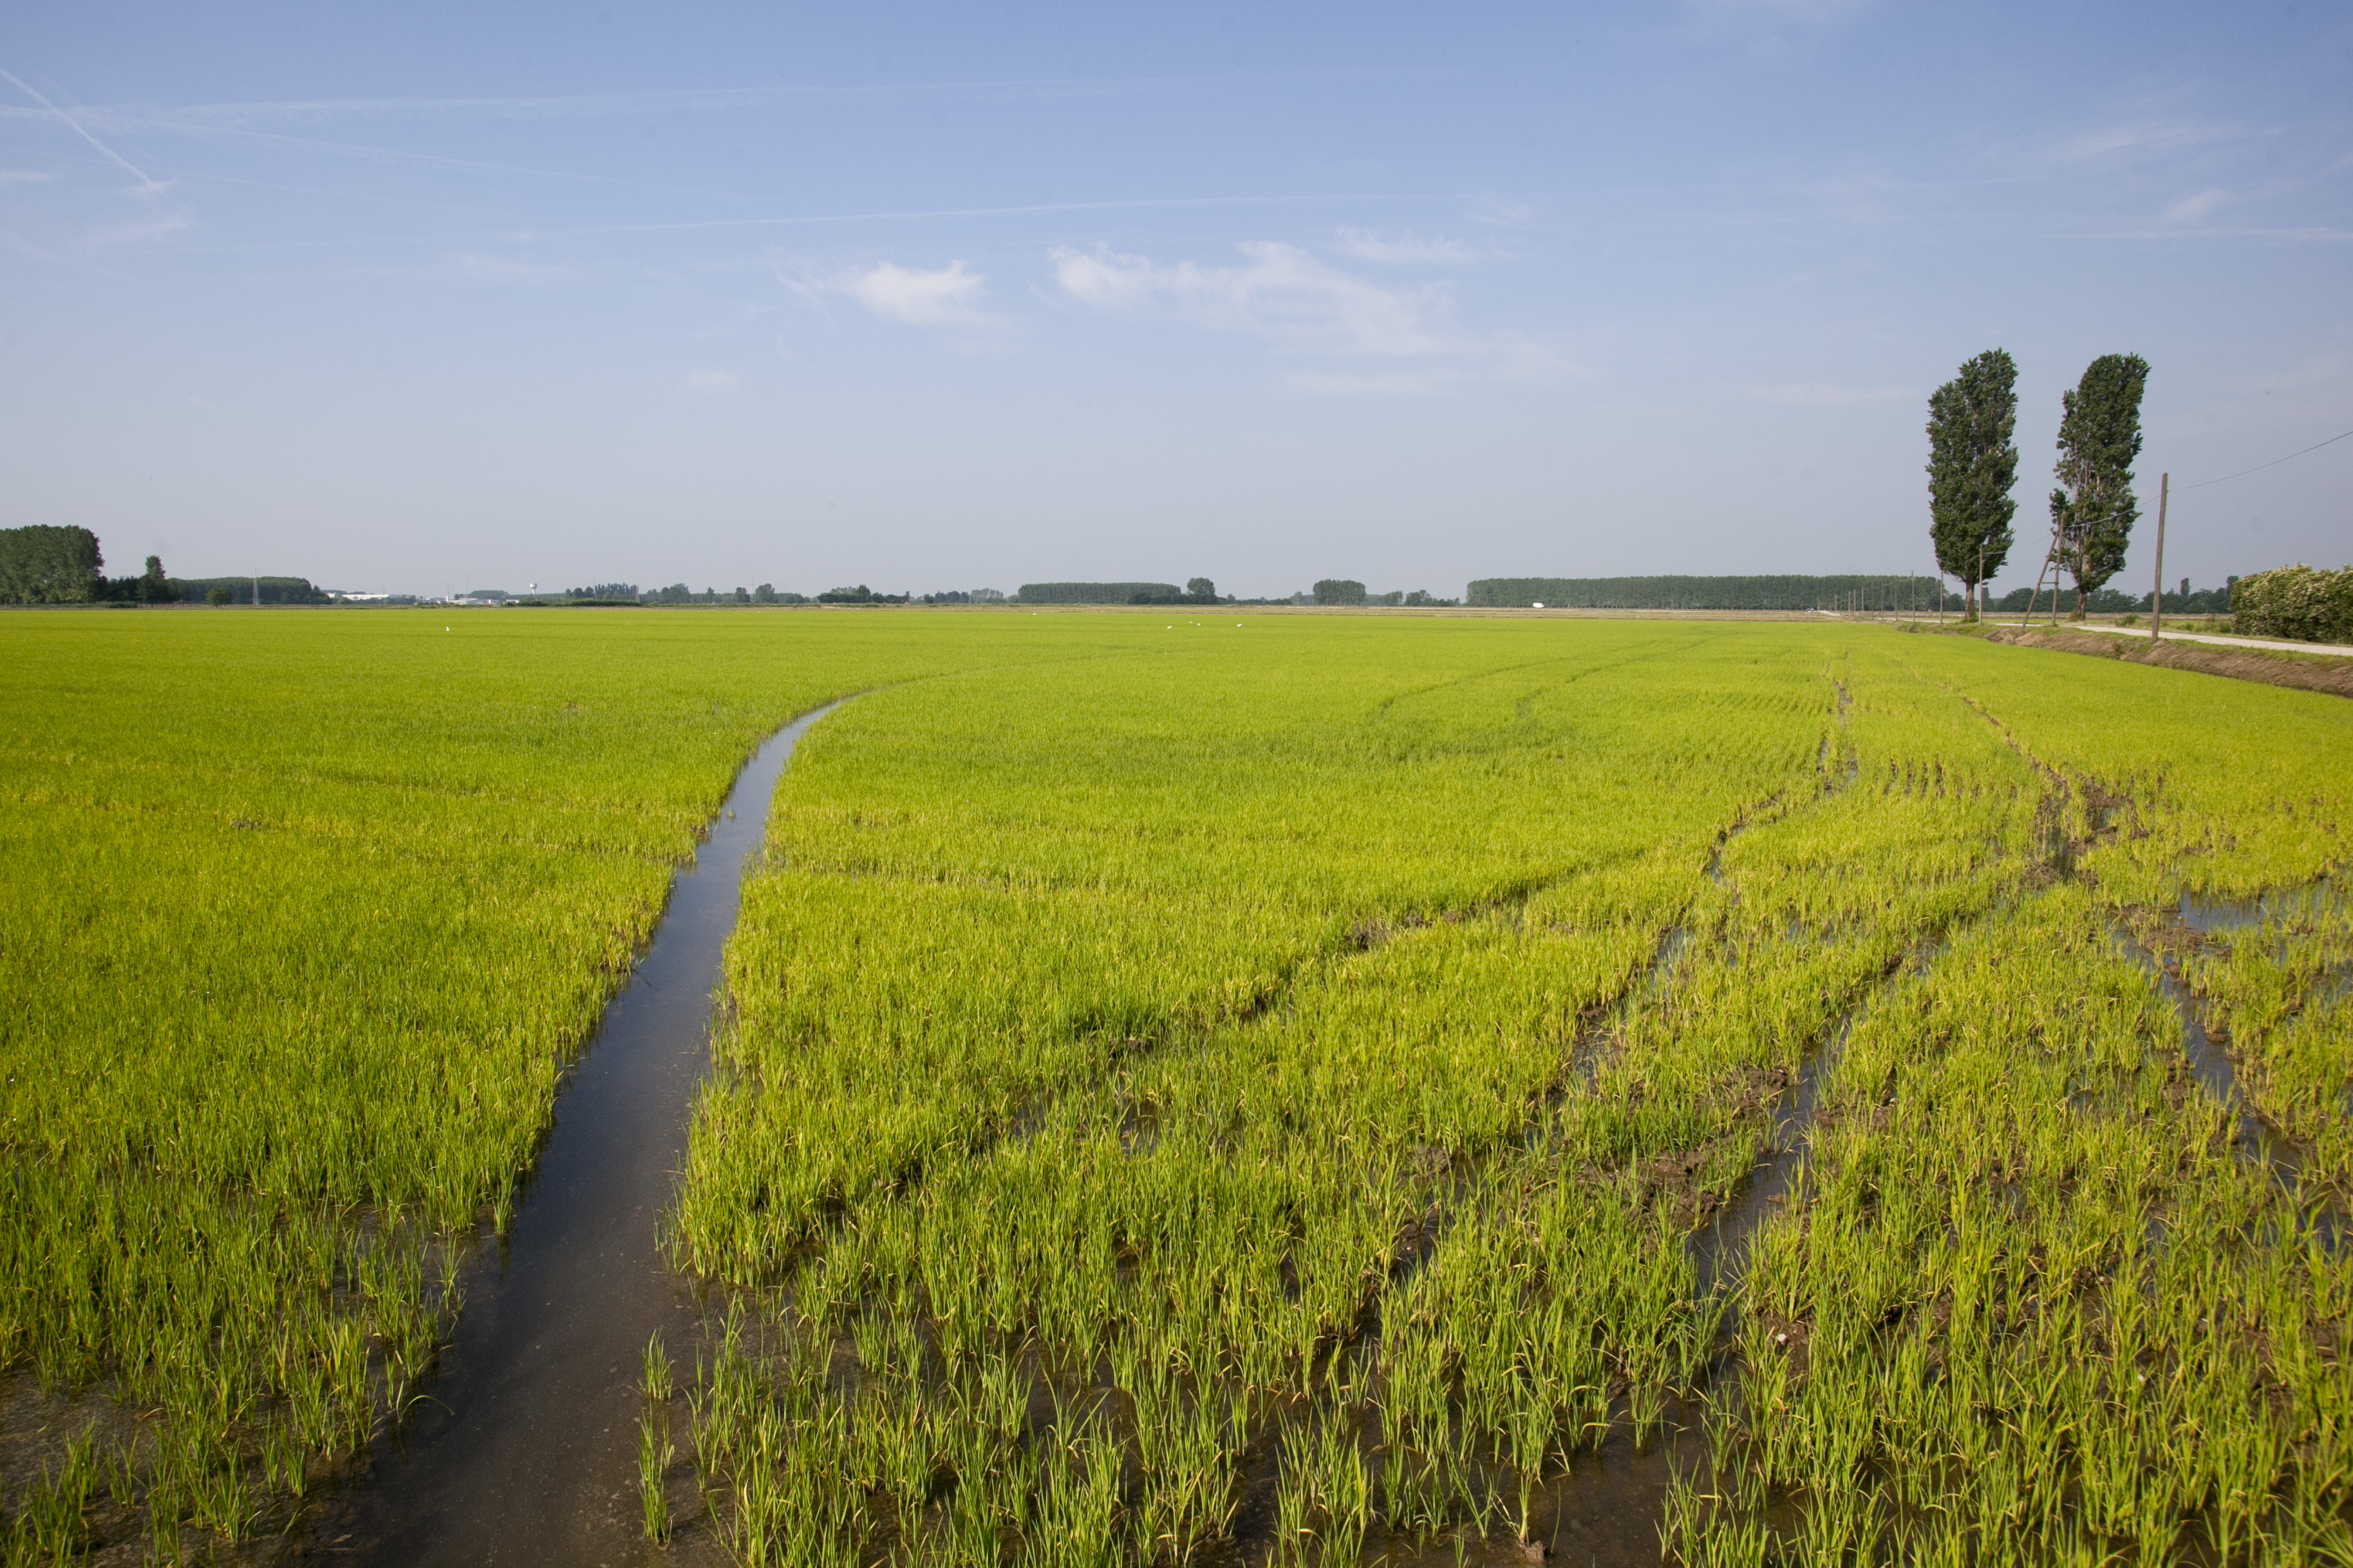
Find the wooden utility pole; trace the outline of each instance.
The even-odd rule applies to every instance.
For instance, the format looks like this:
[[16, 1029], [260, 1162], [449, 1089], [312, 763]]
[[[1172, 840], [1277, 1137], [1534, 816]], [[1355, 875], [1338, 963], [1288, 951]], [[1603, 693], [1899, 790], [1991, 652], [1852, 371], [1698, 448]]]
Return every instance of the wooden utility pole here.
[[2162, 609], [2162, 589], [2164, 578], [2163, 556], [2168, 498], [2169, 491], [2169, 472], [2160, 474], [2160, 503], [2157, 534], [2155, 579], [2152, 600], [2152, 641], [2161, 640]]

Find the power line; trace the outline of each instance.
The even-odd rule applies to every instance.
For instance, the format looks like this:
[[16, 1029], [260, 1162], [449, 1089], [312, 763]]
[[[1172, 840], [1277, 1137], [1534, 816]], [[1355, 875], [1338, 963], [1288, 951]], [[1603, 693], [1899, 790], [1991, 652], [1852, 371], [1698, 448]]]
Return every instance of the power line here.
[[2295, 453], [2233, 474], [2182, 487], [2185, 490], [2211, 486], [2285, 462], [2353, 436], [2353, 431], [2348, 431]]

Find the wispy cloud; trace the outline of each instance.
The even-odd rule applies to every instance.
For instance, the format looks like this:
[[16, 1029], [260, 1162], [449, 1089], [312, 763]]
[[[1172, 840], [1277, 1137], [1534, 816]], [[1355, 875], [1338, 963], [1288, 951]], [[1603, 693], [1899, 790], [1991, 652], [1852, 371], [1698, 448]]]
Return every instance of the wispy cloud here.
[[79, 115], [58, 106], [44, 94], [5, 70], [0, 70], [0, 77], [35, 102], [39, 116], [63, 124], [107, 160], [131, 174], [140, 183], [134, 189], [142, 195], [160, 192], [166, 188], [164, 184], [154, 179], [93, 134]]
[[0, 187], [43, 183], [55, 178], [54, 174], [48, 172], [9, 170], [0, 170]]
[[1409, 229], [1392, 240], [1373, 229], [1340, 228], [1338, 248], [1348, 255], [1369, 261], [1395, 264], [1468, 263], [1478, 259], [1477, 254], [1462, 242], [1437, 234], [1425, 238]]
[[2231, 193], [2221, 188], [2210, 188], [2188, 197], [2168, 206], [2164, 215], [2168, 222], [2190, 223], [2201, 220], [2230, 196]]
[[701, 369], [692, 372], [685, 378], [684, 390], [691, 395], [702, 396], [721, 396], [732, 395], [739, 389], [740, 380], [734, 373], [723, 369]]
[[2117, 154], [2169, 152], [2213, 145], [2260, 134], [2258, 129], [2236, 123], [2150, 116], [2111, 123], [2075, 134], [2061, 143], [2056, 152], [2063, 160], [2085, 163], [2108, 158]]
[[1209, 328], [1261, 335], [1294, 353], [1425, 363], [1374, 372], [1302, 372], [1285, 383], [1293, 390], [1312, 394], [1431, 392], [1472, 380], [1533, 380], [1556, 375], [1569, 368], [1551, 350], [1511, 335], [1471, 336], [1452, 327], [1450, 295], [1441, 284], [1406, 289], [1387, 288], [1333, 267], [1294, 245], [1263, 240], [1240, 245], [1247, 265], [1206, 268], [1186, 260], [1170, 265], [1102, 248], [1088, 252], [1060, 247], [1050, 253], [1057, 284], [1067, 298], [1104, 312], [1166, 315]]
[[957, 259], [944, 268], [926, 270], [883, 261], [871, 267], [798, 279], [779, 276], [784, 284], [812, 302], [834, 296], [849, 298], [879, 319], [917, 326], [973, 327], [998, 324], [1001, 319], [981, 309], [980, 302], [987, 290], [986, 275], [969, 270], [965, 262]]
[[1451, 351], [1455, 343], [1430, 324], [1445, 309], [1445, 291], [1437, 285], [1405, 290], [1384, 288], [1329, 266], [1294, 245], [1253, 241], [1238, 247], [1250, 261], [1243, 267], [1199, 267], [1187, 260], [1166, 267], [1138, 256], [1059, 247], [1051, 253], [1057, 282], [1068, 297], [1101, 310], [1122, 311], [1158, 309], [1215, 329], [1263, 332], [1293, 346], [1335, 353], [1407, 356]]

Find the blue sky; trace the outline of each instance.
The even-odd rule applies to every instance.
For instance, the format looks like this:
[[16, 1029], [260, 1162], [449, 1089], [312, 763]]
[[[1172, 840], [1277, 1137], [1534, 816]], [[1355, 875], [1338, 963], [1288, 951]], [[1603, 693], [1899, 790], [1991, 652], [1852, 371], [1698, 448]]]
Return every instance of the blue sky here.
[[[2353, 5], [1900, 5], [1851, 0], [1688, 0], [1647, 6], [724, 7], [583, 5], [27, 7], [0, 38], [0, 521], [90, 525], [119, 572], [156, 550], [175, 573], [294, 572], [336, 586], [433, 592], [614, 580], [928, 591], [1054, 578], [1215, 578], [1225, 591], [1284, 594], [1329, 574], [1451, 595], [1482, 575], [1926, 569], [1924, 400], [1968, 354], [2000, 344], [2021, 363], [2020, 542], [2003, 585], [2031, 582], [2040, 559], [2060, 394], [2097, 353], [2137, 351], [2152, 362], [2140, 489], [2230, 474], [2353, 427]], [[2178, 498], [2168, 533], [2168, 579], [2353, 559], [2353, 442]], [[2118, 585], [2147, 589], [2147, 524]]]

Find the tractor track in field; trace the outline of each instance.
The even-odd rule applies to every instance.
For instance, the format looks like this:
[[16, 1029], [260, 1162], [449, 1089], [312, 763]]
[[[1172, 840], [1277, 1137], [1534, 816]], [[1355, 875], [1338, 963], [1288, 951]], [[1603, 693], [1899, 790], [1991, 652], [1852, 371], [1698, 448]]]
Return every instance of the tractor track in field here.
[[[2230, 1127], [2228, 1143], [2241, 1162], [2263, 1169], [2303, 1215], [2314, 1236], [2332, 1253], [2342, 1251], [2349, 1216], [2342, 1194], [2327, 1189], [2309, 1193], [2303, 1175], [2310, 1152], [2244, 1096], [2238, 1086], [2236, 1064], [2182, 973], [2178, 953], [2214, 941], [2193, 922], [2150, 910], [2112, 907], [2108, 934], [2118, 950], [2153, 979], [2179, 1023], [2181, 1059], [2189, 1076], [2222, 1111]], [[2051, 787], [2038, 804], [2035, 817], [2045, 881], [2073, 880], [2082, 855], [2121, 836], [2147, 837], [2137, 802], [2093, 777], [2071, 774], [2042, 760], [1980, 701], [1957, 692], [2017, 754], [2042, 775]], [[2084, 830], [2070, 832], [2069, 805], [2081, 797]], [[2218, 906], [2208, 923], [2230, 917]]]
[[2256, 1106], [2242, 1090], [2227, 1036], [2215, 1025], [2182, 971], [2179, 953], [2205, 941], [2196, 930], [2179, 922], [2169, 926], [2142, 910], [2139, 921], [2118, 920], [2109, 931], [2117, 948], [2155, 982], [2179, 1025], [2181, 1060], [2189, 1075], [2224, 1116], [2230, 1150], [2242, 1164], [2263, 1172], [2296, 1208], [2312, 1235], [2332, 1254], [2343, 1251], [2350, 1216], [2342, 1194], [2330, 1184], [2306, 1181], [2310, 1150]]

